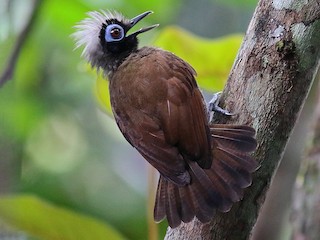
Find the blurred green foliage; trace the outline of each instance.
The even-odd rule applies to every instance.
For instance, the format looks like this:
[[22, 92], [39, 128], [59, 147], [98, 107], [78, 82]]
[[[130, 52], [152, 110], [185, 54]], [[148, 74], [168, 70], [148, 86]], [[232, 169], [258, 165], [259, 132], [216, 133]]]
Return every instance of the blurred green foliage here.
[[[78, 228], [78, 235], [84, 229], [90, 232], [99, 232], [95, 227], [103, 231], [117, 231], [127, 239], [147, 239], [146, 206], [146, 194], [147, 184], [146, 163], [139, 154], [126, 143], [113, 120], [97, 108], [97, 98], [105, 112], [110, 111], [108, 100], [107, 82], [90, 69], [85, 61], [80, 59], [80, 50], [73, 51], [74, 43], [70, 36], [74, 31], [73, 26], [85, 17], [86, 11], [104, 9], [116, 9], [131, 17], [147, 10], [152, 10], [156, 13], [143, 20], [142, 25], [160, 23], [161, 27], [153, 31], [153, 40], [141, 37], [141, 44], [156, 45], [173, 52], [191, 63], [198, 72], [199, 84], [207, 90], [221, 90], [241, 40], [240, 34], [215, 40], [196, 36], [179, 27], [165, 27], [177, 23], [188, 3], [180, 0], [172, 1], [141, 0], [97, 1], [81, 0], [66, 1], [58, 0], [42, 0], [36, 15], [35, 21], [19, 55], [13, 78], [4, 84], [0, 90], [0, 193], [5, 194], [15, 193], [15, 197], [0, 197], [0, 220], [28, 234], [27, 238], [53, 239], [45, 229], [58, 223], [58, 219], [72, 231]], [[9, 57], [20, 33], [28, 20], [32, 7], [33, 0], [7, 0], [0, 3], [0, 65], [1, 73], [5, 68]], [[192, 11], [199, 12], [213, 1], [209, 0]], [[159, 236], [163, 237], [167, 225], [164, 221], [160, 226]], [[61, 236], [68, 233], [55, 228], [55, 232]], [[204, 28], [209, 28], [211, 23], [202, 23]], [[253, 10], [248, 8], [248, 16]], [[88, 239], [79, 237], [70, 239]]]
[[56, 206], [51, 205], [36, 197], [28, 195], [21, 195], [19, 196], [8, 196], [0, 198], [0, 215], [5, 219], [13, 226], [17, 228], [44, 239], [55, 240], [55, 239], [76, 240], [109, 239], [120, 240], [125, 238], [122, 236], [113, 229], [96, 219], [90, 218], [64, 209]]
[[243, 36], [239, 34], [237, 35], [232, 35], [216, 39], [207, 39], [198, 37], [178, 27], [169, 27], [163, 29], [154, 44], [166, 50], [173, 52], [193, 66], [197, 72], [197, 81], [200, 87], [208, 91], [221, 91], [227, 79], [228, 74], [234, 61], [238, 49], [239, 49]]

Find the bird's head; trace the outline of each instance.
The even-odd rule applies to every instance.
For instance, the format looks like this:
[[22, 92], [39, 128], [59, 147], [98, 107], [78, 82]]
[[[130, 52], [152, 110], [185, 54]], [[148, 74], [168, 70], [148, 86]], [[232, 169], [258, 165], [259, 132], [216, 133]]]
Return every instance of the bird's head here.
[[77, 31], [73, 35], [76, 41], [76, 48], [84, 45], [83, 55], [91, 64], [91, 65], [109, 72], [114, 70], [124, 58], [134, 51], [137, 51], [138, 43], [137, 35], [150, 30], [158, 26], [158, 24], [143, 28], [129, 34], [129, 30], [145, 17], [152, 13], [151, 11], [145, 12], [131, 19], [127, 19], [119, 13], [115, 12], [107, 12], [103, 11], [99, 12], [96, 11], [87, 13], [89, 17], [80, 22], [76, 27]]

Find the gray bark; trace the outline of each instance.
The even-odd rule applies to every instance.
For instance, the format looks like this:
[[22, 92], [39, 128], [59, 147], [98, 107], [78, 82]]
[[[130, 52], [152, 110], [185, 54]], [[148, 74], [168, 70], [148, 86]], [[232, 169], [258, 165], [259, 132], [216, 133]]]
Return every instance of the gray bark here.
[[238, 123], [252, 125], [257, 131], [258, 147], [254, 155], [261, 164], [260, 169], [255, 173], [252, 186], [245, 191], [244, 200], [234, 205], [229, 213], [218, 213], [210, 223], [202, 224], [196, 220], [190, 223], [181, 225], [174, 229], [168, 229], [165, 239], [169, 240], [176, 239], [215, 239], [219, 240], [224, 239], [233, 240], [249, 239], [252, 228], [256, 221], [260, 207], [264, 201], [266, 192], [276, 169], [279, 164], [287, 142], [313, 81], [316, 72], [319, 66], [320, 48], [320, 5], [319, 0], [304, 1], [300, 0], [260, 0], [250, 24], [221, 98], [221, 106], [238, 115], [231, 118], [219, 116], [214, 121], [222, 123]]

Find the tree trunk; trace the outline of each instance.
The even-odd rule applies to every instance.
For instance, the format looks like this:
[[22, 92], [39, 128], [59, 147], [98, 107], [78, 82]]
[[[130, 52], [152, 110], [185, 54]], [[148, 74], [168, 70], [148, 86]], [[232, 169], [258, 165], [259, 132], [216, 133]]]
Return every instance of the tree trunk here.
[[254, 155], [262, 166], [254, 175], [252, 186], [245, 191], [244, 200], [234, 205], [229, 213], [218, 213], [210, 223], [202, 224], [196, 220], [190, 223], [181, 225], [174, 229], [168, 229], [165, 239], [199, 239], [236, 240], [249, 239], [252, 228], [257, 218], [259, 210], [263, 202], [272, 177], [280, 161], [287, 142], [310, 88], [319, 64], [320, 50], [320, 5], [319, 0], [302, 1], [298, 0], [260, 0], [254, 14], [221, 98], [221, 106], [232, 112], [238, 114], [231, 118], [220, 116], [215, 117], [216, 122], [238, 123], [252, 125], [257, 131], [258, 147]]

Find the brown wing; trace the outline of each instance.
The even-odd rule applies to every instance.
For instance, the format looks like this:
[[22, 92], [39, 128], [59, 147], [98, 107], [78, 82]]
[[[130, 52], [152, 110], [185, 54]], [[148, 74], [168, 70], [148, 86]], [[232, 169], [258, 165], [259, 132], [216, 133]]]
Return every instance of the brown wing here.
[[208, 125], [208, 120], [202, 95], [198, 88], [194, 78], [195, 72], [192, 67], [172, 54], [166, 52], [165, 57], [168, 64], [163, 67], [164, 71], [170, 73], [165, 81], [167, 86], [167, 95], [165, 101], [161, 101], [159, 105], [159, 113], [162, 126], [167, 142], [172, 145], [176, 145], [184, 157], [190, 160], [198, 162], [201, 167], [208, 168], [211, 166], [211, 155], [210, 146], [211, 142], [210, 135], [210, 131]]
[[185, 79], [175, 76], [167, 80], [168, 94], [166, 101], [159, 104], [160, 116], [161, 123], [167, 143], [173, 145], [177, 146], [184, 158], [189, 160], [196, 161], [202, 168], [208, 168], [211, 166], [210, 135], [209, 129], [207, 123], [208, 122], [206, 113], [204, 107], [203, 99], [201, 94], [197, 87], [188, 85], [190, 79]]
[[[147, 48], [141, 50], [139, 57], [134, 56], [121, 65], [118, 72], [127, 77], [124, 79], [119, 75], [115, 75], [110, 84], [111, 96], [112, 103], [117, 122], [122, 132], [128, 141], [167, 179], [179, 185], [184, 185], [190, 182], [190, 176], [187, 170], [187, 164], [186, 159], [198, 162], [201, 167], [208, 168], [211, 166], [211, 149], [210, 131], [207, 122], [207, 117], [202, 96], [197, 87], [194, 77], [195, 72], [189, 65], [171, 53], [160, 50]], [[116, 95], [112, 90], [122, 88], [121, 85], [131, 84], [132, 88], [126, 93], [118, 91]], [[119, 102], [126, 101], [127, 105], [119, 106]], [[146, 56], [146, 59], [140, 56]]]

